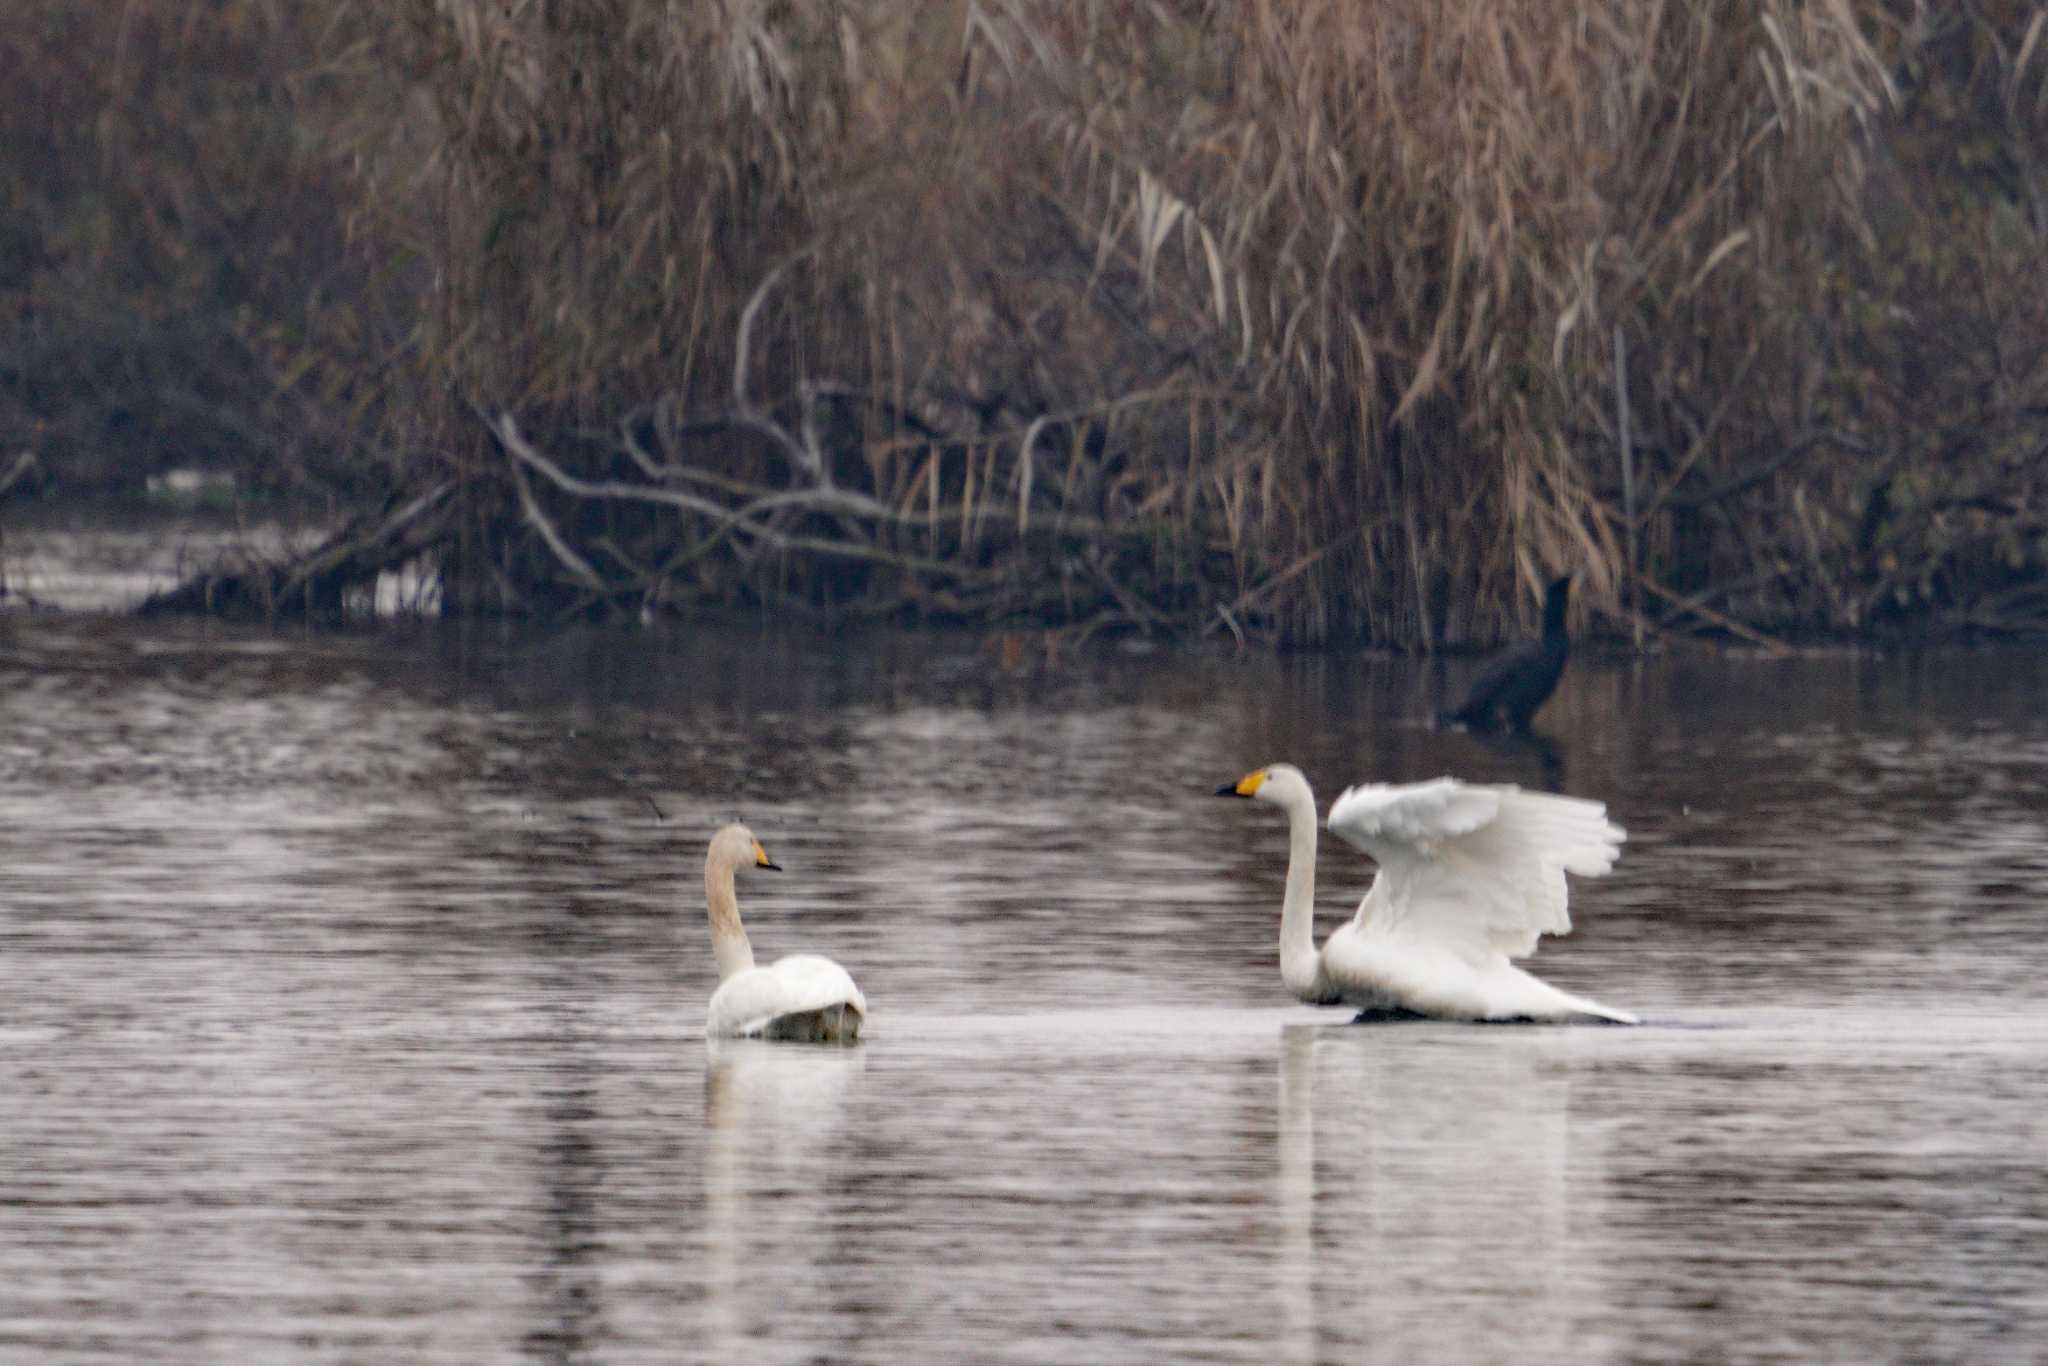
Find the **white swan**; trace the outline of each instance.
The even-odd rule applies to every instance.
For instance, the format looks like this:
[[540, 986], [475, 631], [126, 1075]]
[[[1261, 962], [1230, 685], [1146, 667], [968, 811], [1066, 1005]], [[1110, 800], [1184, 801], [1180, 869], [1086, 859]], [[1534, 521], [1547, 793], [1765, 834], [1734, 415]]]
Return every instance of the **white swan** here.
[[1596, 802], [1495, 786], [1468, 785], [1447, 777], [1408, 785], [1367, 784], [1345, 790], [1329, 812], [1329, 829], [1375, 858], [1380, 869], [1356, 916], [1316, 949], [1312, 929], [1317, 823], [1314, 795], [1300, 770], [1278, 763], [1218, 789], [1217, 795], [1252, 798], [1282, 807], [1289, 819], [1289, 857], [1281, 924], [1280, 952], [1283, 981], [1299, 999], [1315, 1004], [1346, 1004], [1365, 1010], [1397, 1010], [1452, 1020], [1558, 1020], [1584, 1016], [1633, 1025], [1635, 1016], [1559, 990], [1509, 963], [1534, 951], [1539, 935], [1568, 933], [1566, 872], [1595, 877], [1610, 870], [1625, 834]]
[[739, 917], [734, 876], [742, 865], [781, 871], [746, 827], [735, 824], [720, 829], [710, 843], [705, 866], [706, 901], [713, 944], [722, 980], [707, 1006], [706, 1033], [711, 1038], [751, 1037], [818, 1042], [851, 1042], [857, 1039], [867, 1011], [865, 998], [842, 966], [825, 957], [807, 954], [786, 956], [767, 968], [755, 967], [751, 946]]

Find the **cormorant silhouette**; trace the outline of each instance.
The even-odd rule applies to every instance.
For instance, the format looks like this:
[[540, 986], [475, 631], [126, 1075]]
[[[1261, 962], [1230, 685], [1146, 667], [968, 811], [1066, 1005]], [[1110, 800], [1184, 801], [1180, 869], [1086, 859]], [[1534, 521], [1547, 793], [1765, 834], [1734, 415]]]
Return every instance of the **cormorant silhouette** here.
[[1440, 713], [1439, 722], [1482, 730], [1503, 729], [1526, 734], [1533, 716], [1553, 692], [1568, 659], [1569, 643], [1565, 621], [1572, 576], [1568, 575], [1551, 580], [1545, 591], [1543, 633], [1541, 639], [1521, 641], [1507, 648], [1492, 660], [1473, 683], [1464, 704], [1453, 710]]

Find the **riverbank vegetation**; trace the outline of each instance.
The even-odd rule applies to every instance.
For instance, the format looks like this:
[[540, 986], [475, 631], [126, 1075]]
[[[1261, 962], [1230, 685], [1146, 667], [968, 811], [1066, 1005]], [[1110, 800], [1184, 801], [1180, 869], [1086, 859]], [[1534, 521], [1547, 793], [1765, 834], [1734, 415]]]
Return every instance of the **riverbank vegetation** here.
[[330, 496], [341, 529], [309, 560], [218, 567], [156, 606], [328, 616], [399, 564], [433, 568], [445, 612], [646, 615], [703, 605], [1079, 632], [1103, 628], [1428, 649], [1485, 643], [1527, 629], [1542, 580], [1577, 567], [1580, 610], [1605, 629], [1735, 634], [2048, 629], [2048, 44], [2039, 7], [2001, 0], [1595, 0], [1079, 4], [1007, 0], [497, 4], [478, 0], [342, 0], [328, 7], [81, 0], [0, 20], [0, 59], [22, 96], [0, 115], [10, 166], [0, 253], [0, 429], [49, 471], [119, 480], [173, 457], [230, 464], [246, 485]]

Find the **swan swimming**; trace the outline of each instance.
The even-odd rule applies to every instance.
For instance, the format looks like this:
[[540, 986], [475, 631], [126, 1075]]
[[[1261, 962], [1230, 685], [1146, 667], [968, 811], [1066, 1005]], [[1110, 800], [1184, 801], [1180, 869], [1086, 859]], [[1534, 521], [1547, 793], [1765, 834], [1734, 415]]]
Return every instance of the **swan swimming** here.
[[1289, 857], [1281, 924], [1280, 955], [1283, 981], [1295, 996], [1312, 1004], [1346, 1004], [1368, 1011], [1393, 1009], [1448, 1020], [1562, 1020], [1583, 1017], [1634, 1025], [1637, 1017], [1555, 988], [1509, 963], [1534, 952], [1539, 935], [1569, 933], [1565, 873], [1596, 877], [1611, 869], [1625, 835], [1597, 802], [1443, 778], [1405, 785], [1367, 784], [1347, 789], [1330, 809], [1328, 829], [1377, 860], [1378, 873], [1356, 916], [1316, 948], [1312, 929], [1317, 827], [1316, 802], [1305, 776], [1292, 765], [1274, 764], [1217, 789], [1216, 795], [1257, 799], [1283, 808], [1289, 821]]
[[833, 960], [812, 953], [787, 956], [766, 967], [757, 967], [736, 905], [735, 874], [742, 865], [781, 871], [746, 827], [734, 823], [719, 830], [710, 843], [705, 865], [706, 904], [721, 980], [707, 1007], [706, 1032], [709, 1038], [751, 1037], [812, 1042], [856, 1042], [867, 1011], [864, 997], [847, 972]]

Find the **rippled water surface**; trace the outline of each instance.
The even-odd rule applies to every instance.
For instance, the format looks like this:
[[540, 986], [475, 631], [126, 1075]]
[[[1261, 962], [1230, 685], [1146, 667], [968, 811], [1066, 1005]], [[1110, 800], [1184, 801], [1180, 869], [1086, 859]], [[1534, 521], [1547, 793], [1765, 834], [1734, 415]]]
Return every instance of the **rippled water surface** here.
[[[1543, 718], [1552, 752], [1498, 751], [1417, 722], [1470, 665], [1106, 648], [1057, 661], [955, 639], [791, 637], [722, 629], [513, 635], [402, 627], [335, 637], [20, 614], [0, 616], [0, 1359], [9, 1362], [397, 1362], [2037, 1360], [2048, 1337], [2048, 655], [1996, 651], [1874, 658], [1579, 660]], [[1601, 797], [1631, 836], [1615, 874], [1574, 889], [1575, 932], [1533, 962], [1551, 981], [1644, 1014], [1644, 1028], [1362, 1025], [1288, 1001], [1275, 962], [1284, 834], [1276, 811], [1207, 795], [1251, 766], [1296, 760], [1328, 799], [1344, 781], [1456, 773]], [[787, 871], [740, 886], [758, 952], [827, 951], [855, 971], [874, 1008], [864, 1047], [706, 1046], [700, 1026], [715, 974], [702, 914], [701, 855], [713, 827], [743, 816]], [[1363, 893], [1371, 865], [1340, 845], [1321, 855], [1324, 932]]]

